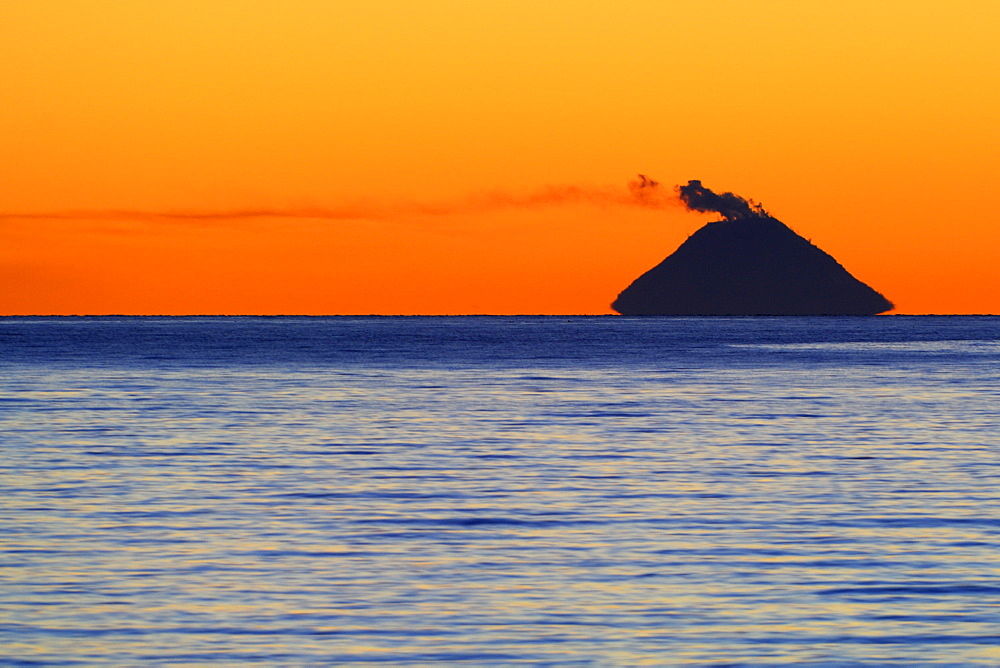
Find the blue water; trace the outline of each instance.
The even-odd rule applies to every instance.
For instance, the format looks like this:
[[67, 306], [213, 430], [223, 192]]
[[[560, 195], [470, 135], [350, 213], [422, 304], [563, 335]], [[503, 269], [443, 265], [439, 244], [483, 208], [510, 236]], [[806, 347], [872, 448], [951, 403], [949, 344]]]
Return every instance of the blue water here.
[[888, 317], [864, 318], [647, 318], [599, 317], [338, 318], [0, 318], [0, 658], [5, 665], [275, 665], [386, 664], [453, 665], [899, 664], [1000, 665], [1000, 317]]

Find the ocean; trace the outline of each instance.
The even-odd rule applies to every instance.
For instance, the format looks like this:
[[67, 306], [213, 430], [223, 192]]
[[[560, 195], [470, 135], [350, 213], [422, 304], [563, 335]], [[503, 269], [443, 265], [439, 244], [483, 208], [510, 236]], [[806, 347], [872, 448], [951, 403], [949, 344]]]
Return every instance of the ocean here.
[[1000, 665], [1000, 317], [659, 318], [661, 317], [0, 317], [0, 662], [4, 665], [365, 665]]

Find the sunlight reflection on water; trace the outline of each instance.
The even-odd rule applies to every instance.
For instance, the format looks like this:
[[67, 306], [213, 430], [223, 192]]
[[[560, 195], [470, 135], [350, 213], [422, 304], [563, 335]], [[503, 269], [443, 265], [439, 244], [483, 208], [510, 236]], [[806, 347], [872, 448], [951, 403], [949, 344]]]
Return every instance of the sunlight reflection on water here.
[[[814, 341], [756, 344], [760, 331], [705, 351], [717, 361], [682, 364], [658, 356], [567, 360], [561, 321], [455, 319], [445, 327], [474, 346], [492, 334], [508, 343], [517, 331], [546, 326], [543, 342], [502, 363], [468, 362], [460, 343], [409, 367], [397, 358], [337, 363], [318, 357], [266, 363], [270, 342], [252, 351], [253, 360], [198, 364], [143, 362], [88, 354], [55, 363], [4, 355], [2, 389], [2, 568], [0, 656], [22, 661], [104, 663], [574, 663], [962, 663], [996, 663], [1000, 597], [997, 427], [1000, 403], [997, 322], [976, 340], [881, 344], [824, 341], [840, 335], [837, 322], [815, 327]], [[626, 348], [672, 321], [647, 320], [595, 345]], [[574, 330], [627, 326], [579, 318]], [[703, 346], [701, 329], [681, 337], [680, 345]], [[391, 325], [410, 335], [422, 323], [404, 320]]]

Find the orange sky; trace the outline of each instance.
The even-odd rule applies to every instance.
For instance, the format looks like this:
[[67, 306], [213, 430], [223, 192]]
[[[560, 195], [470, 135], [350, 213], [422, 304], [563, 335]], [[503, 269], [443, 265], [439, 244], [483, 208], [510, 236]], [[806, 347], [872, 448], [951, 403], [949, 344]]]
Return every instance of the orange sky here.
[[[641, 171], [670, 186], [692, 179], [754, 199], [896, 303], [899, 313], [1000, 313], [1000, 233], [991, 200], [1000, 172], [1000, 50], [995, 46], [1000, 4], [993, 0], [915, 1], [710, 0], [703, 2], [548, 2], [224, 0], [11, 0], [0, 7], [0, 314], [99, 314], [606, 313], [617, 292], [672, 251], [711, 216], [628, 205], [625, 184]], [[321, 213], [320, 217], [239, 216], [247, 212]], [[595, 194], [559, 201], [565, 185]], [[170, 217], [156, 214], [228, 214], [217, 218]]]

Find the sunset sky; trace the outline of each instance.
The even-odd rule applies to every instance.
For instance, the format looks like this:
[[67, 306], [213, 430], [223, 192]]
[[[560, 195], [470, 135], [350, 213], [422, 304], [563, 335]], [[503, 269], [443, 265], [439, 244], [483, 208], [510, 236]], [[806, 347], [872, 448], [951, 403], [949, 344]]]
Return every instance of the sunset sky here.
[[1000, 313], [1000, 228], [994, 202], [1000, 170], [1000, 4], [994, 0], [711, 0], [703, 2], [527, 1], [5, 0], [0, 12], [0, 314], [602, 314], [627, 283], [657, 263], [711, 217], [663, 200], [645, 207], [630, 200], [626, 183], [642, 172], [668, 187], [694, 179], [753, 199], [897, 304], [896, 313]]

